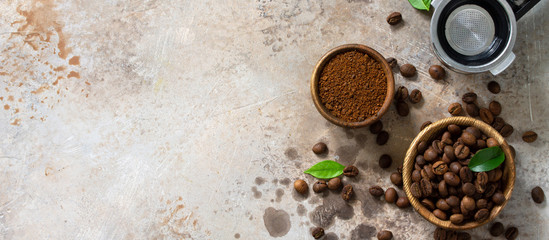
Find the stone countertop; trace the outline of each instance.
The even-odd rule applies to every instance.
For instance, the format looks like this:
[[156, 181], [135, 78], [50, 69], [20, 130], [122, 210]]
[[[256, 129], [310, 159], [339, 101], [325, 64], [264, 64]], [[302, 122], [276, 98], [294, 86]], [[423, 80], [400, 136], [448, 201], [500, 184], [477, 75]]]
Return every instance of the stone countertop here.
[[[0, 142], [0, 239], [239, 239], [311, 239], [310, 230], [315, 225], [325, 226], [329, 239], [369, 239], [382, 229], [390, 229], [397, 239], [430, 239], [435, 228], [411, 208], [402, 210], [368, 196], [367, 188], [374, 184], [390, 187], [389, 175], [401, 164], [407, 147], [423, 122], [448, 117], [446, 107], [467, 91], [479, 93], [479, 104], [486, 106], [493, 99], [504, 104], [502, 117], [516, 128], [507, 140], [517, 149], [517, 182], [512, 198], [498, 219], [506, 226], [518, 226], [520, 239], [541, 239], [549, 234], [547, 202], [534, 205], [529, 192], [536, 184], [548, 191], [549, 104], [549, 1], [543, 1], [518, 23], [518, 35], [514, 51], [518, 57], [511, 67], [496, 77], [489, 74], [462, 75], [451, 71], [445, 81], [434, 81], [427, 75], [428, 66], [439, 63], [430, 48], [429, 26], [431, 13], [414, 10], [405, 0], [304, 1], [300, 0], [216, 1], [105, 0], [101, 1], [9, 0], [0, 2], [0, 85], [0, 128], [3, 136]], [[309, 80], [316, 61], [331, 48], [347, 43], [361, 43], [375, 48], [382, 54], [416, 66], [419, 75], [410, 81], [396, 74], [396, 85], [421, 90], [425, 98], [420, 104], [412, 105], [409, 117], [398, 117], [393, 105], [382, 121], [390, 136], [389, 144], [379, 147], [367, 129], [348, 130], [332, 125], [318, 114], [310, 97]], [[301, 172], [324, 158], [360, 167], [360, 178], [352, 180], [357, 192], [357, 198], [346, 205], [336, 193], [297, 195], [291, 185], [298, 177], [312, 184], [314, 179]], [[309, 149], [318, 141], [325, 141], [330, 149], [327, 155], [318, 157]], [[384, 21], [392, 11], [401, 11], [405, 22], [393, 27]], [[395, 160], [388, 170], [380, 170], [376, 160], [386, 152]], [[521, 133], [532, 129], [540, 135], [536, 142], [528, 144], [521, 140]], [[488, 225], [470, 231], [474, 239], [489, 238]], [[493, 79], [501, 84], [502, 92], [496, 95], [489, 93], [485, 85]]]

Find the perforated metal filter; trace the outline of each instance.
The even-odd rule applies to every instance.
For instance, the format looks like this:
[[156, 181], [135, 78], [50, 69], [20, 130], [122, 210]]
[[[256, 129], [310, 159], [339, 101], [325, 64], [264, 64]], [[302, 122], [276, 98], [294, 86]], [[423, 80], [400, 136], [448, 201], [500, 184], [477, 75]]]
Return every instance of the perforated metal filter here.
[[494, 39], [495, 33], [494, 21], [488, 12], [478, 5], [467, 4], [457, 8], [450, 14], [446, 23], [445, 32], [449, 45], [457, 52], [467, 56], [473, 56], [481, 53], [488, 49]]

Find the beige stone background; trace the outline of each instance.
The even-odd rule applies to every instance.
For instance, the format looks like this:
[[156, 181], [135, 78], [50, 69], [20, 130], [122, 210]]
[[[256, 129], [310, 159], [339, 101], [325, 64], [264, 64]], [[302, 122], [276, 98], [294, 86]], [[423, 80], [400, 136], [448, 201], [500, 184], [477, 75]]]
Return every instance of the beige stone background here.
[[[324, 225], [329, 239], [369, 239], [382, 229], [390, 229], [397, 239], [430, 239], [435, 228], [411, 209], [402, 210], [366, 195], [367, 188], [373, 184], [390, 187], [389, 175], [401, 164], [407, 147], [424, 121], [448, 117], [445, 108], [467, 91], [478, 92], [481, 106], [498, 99], [504, 106], [502, 117], [516, 128], [508, 140], [517, 150], [517, 181], [513, 197], [497, 220], [520, 229], [519, 239], [545, 239], [549, 233], [547, 202], [539, 205], [530, 200], [530, 189], [537, 184], [548, 191], [549, 104], [549, 2], [544, 0], [518, 23], [518, 35], [514, 51], [518, 57], [509, 69], [497, 77], [488, 74], [464, 75], [451, 72], [445, 81], [434, 81], [427, 75], [428, 66], [439, 63], [430, 49], [429, 27], [431, 13], [416, 11], [404, 0], [324, 0], [182, 1], [158, 0], [43, 1], [2, 0], [0, 4], [0, 197], [0, 239], [237, 239], [311, 239], [309, 231], [315, 225]], [[345, 43], [359, 43], [371, 46], [387, 57], [396, 57], [400, 63], [412, 63], [420, 70], [417, 78], [408, 81], [396, 73], [396, 84], [421, 89], [425, 101], [412, 107], [410, 116], [400, 118], [392, 107], [382, 120], [391, 137], [387, 145], [378, 147], [368, 129], [346, 130], [330, 124], [317, 113], [310, 98], [309, 79], [316, 61], [329, 49]], [[323, 159], [335, 159], [345, 164], [354, 163], [362, 171], [359, 178], [351, 181], [357, 190], [357, 197], [347, 205], [335, 194], [296, 196], [291, 183], [298, 178], [315, 181], [301, 172]], [[330, 150], [326, 156], [317, 157], [309, 149], [319, 140], [326, 141]], [[376, 161], [382, 153], [389, 153], [395, 161], [389, 170], [380, 170]], [[405, 22], [395, 27], [389, 26], [384, 19], [393, 11], [401, 11]], [[540, 134], [536, 142], [526, 145], [519, 136], [529, 129]], [[486, 83], [497, 80], [504, 90], [496, 95], [487, 92]], [[491, 238], [485, 226], [470, 232], [475, 239]]]

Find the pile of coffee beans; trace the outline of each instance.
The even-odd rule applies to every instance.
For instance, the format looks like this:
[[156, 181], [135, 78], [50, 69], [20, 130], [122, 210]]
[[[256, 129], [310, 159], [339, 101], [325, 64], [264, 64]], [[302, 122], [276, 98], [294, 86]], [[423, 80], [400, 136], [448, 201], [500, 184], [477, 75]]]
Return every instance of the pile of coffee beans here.
[[439, 227], [435, 230], [434, 235], [434, 239], [437, 240], [471, 240], [472, 238], [470, 234], [465, 232], [459, 232], [451, 230], [447, 230]]
[[399, 198], [397, 191], [393, 188], [389, 188], [385, 191], [379, 186], [373, 186], [369, 188], [369, 192], [374, 198], [378, 198], [382, 196], [384, 196], [385, 201], [389, 203], [394, 203], [400, 208], [406, 208], [410, 206], [410, 202], [406, 196], [400, 196]]
[[396, 91], [395, 95], [397, 114], [401, 116], [405, 116], [409, 115], [410, 110], [408, 105], [405, 101], [407, 98], [412, 104], [419, 103], [422, 99], [422, 94], [420, 90], [416, 89], [412, 90], [411, 94], [405, 86], [399, 86]]
[[455, 225], [463, 224], [470, 221], [483, 222], [487, 220], [493, 207], [505, 203], [505, 198], [502, 192], [504, 183], [502, 166], [488, 172], [473, 172], [468, 166], [470, 159], [475, 152], [487, 147], [498, 146], [499, 144], [495, 139], [486, 137], [477, 127], [462, 127], [452, 124], [440, 135], [432, 141], [423, 141], [418, 144], [418, 154], [415, 159], [414, 169], [412, 175], [411, 194], [420, 201], [423, 206], [432, 211], [435, 216], [442, 220], [449, 220]]

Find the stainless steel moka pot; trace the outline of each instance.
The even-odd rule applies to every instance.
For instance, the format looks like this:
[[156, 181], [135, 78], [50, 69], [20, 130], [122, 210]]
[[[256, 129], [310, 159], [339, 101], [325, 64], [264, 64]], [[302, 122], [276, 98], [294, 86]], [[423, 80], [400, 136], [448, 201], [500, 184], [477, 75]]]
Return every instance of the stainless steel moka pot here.
[[517, 21], [541, 0], [526, 0], [522, 5], [516, 5], [510, 0], [433, 0], [431, 4], [435, 9], [431, 21], [430, 31], [432, 46], [437, 57], [452, 70], [464, 73], [476, 73], [490, 71], [494, 76], [508, 68], [515, 58], [513, 47], [515, 43], [517, 31]]

